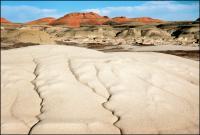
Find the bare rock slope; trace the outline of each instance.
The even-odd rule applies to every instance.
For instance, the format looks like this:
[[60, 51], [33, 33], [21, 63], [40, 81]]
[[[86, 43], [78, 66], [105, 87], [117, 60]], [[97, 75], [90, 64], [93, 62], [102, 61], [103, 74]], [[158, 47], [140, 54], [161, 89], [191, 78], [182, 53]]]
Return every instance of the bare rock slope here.
[[56, 18], [50, 17], [44, 17], [46, 18], [42, 18], [32, 21], [28, 22], [25, 24], [36, 25], [49, 24], [54, 21], [56, 20]]
[[189, 133], [187, 134], [199, 133], [199, 76], [198, 62], [181, 58], [175, 56], [157, 53], [104, 53], [92, 50], [82, 48], [74, 47], [44, 45], [38, 46], [7, 50], [1, 52], [1, 92], [2, 96], [1, 105], [2, 114], [1, 119], [1, 133], [6, 134], [10, 133], [29, 134], [68, 134], [83, 133], [87, 134], [102, 133], [127, 134], [144, 133], [154, 133], [158, 134], [177, 133]]
[[12, 23], [10, 21], [4, 18], [1, 18], [0, 23], [4, 23], [8, 24]]
[[19, 29], [21, 30], [15, 29], [17, 30], [3, 31], [2, 30], [1, 37], [1, 48], [14, 48], [18, 46], [38, 45], [41, 44], [55, 44], [54, 39], [47, 33], [43, 31], [32, 29]]

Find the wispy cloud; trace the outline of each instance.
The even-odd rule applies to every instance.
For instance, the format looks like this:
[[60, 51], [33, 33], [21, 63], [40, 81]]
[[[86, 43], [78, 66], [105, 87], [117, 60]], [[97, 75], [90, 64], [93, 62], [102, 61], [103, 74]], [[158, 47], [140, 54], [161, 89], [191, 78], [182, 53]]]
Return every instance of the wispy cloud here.
[[91, 12], [89, 11], [95, 12], [102, 15], [114, 17], [117, 16], [137, 17], [145, 16], [162, 19], [165, 20], [191, 20], [196, 19], [199, 15], [199, 7], [198, 2], [196, 3], [190, 4], [186, 4], [178, 3], [174, 1], [152, 1], [148, 2], [145, 2], [141, 5], [134, 6], [130, 6], [110, 7], [98, 8], [90, 9], [86, 9], [81, 11]]
[[48, 9], [40, 8], [32, 6], [23, 5], [19, 6], [10, 6], [5, 5], [1, 6], [1, 15], [2, 17], [6, 17], [8, 19], [15, 22], [25, 22], [36, 19], [43, 17], [54, 17], [56, 18], [62, 16], [63, 14], [58, 12], [56, 9]]

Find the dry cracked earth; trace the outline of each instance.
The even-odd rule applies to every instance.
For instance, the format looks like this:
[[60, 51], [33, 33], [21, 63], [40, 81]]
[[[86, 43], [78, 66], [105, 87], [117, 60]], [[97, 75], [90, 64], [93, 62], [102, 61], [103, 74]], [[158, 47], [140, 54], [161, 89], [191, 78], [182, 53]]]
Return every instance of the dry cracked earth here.
[[1, 105], [2, 109], [1, 132], [7, 134], [11, 133], [30, 134], [80, 134], [92, 134], [96, 133], [117, 134], [136, 134], [140, 133], [157, 134], [179, 133], [195, 134], [199, 134], [199, 74], [198, 61], [195, 61], [171, 55], [150, 52], [130, 53], [126, 52], [105, 53], [77, 47], [49, 45], [36, 46], [7, 50], [3, 50], [1, 55], [2, 59], [1, 67], [2, 73], [1, 92], [2, 96]]

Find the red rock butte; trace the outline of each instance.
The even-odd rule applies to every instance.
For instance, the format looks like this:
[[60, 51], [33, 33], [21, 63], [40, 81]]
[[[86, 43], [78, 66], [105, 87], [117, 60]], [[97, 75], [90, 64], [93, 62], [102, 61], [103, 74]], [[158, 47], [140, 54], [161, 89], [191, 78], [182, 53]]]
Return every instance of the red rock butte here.
[[66, 25], [72, 27], [80, 27], [82, 25], [100, 25], [109, 20], [109, 18], [105, 16], [101, 16], [97, 14], [92, 12], [87, 12], [89, 13], [71, 13], [64, 16], [50, 23], [50, 25]]
[[56, 18], [50, 17], [47, 17], [39, 19], [32, 21], [28, 22], [25, 24], [36, 25], [45, 24], [49, 24], [54, 21], [56, 20]]
[[[106, 24], [106, 23], [111, 21], [112, 22], [118, 23], [120, 24], [132, 22], [147, 23], [159, 23], [163, 22], [162, 20], [150, 18], [151, 17], [130, 18], [124, 17], [125, 16], [110, 18], [107, 16], [103, 16], [96, 14], [98, 13], [89, 12], [83, 13], [75, 12], [77, 13], [72, 13], [64, 15], [64, 16], [57, 19], [52, 17], [47, 17], [39, 19], [25, 23], [25, 24], [34, 25], [45, 25], [43, 24], [50, 25], [65, 25], [69, 27], [79, 27], [85, 25], [101, 25]], [[1, 18], [1, 23], [9, 24], [13, 24], [13, 23], [4, 18]]]
[[10, 24], [13, 23], [4, 18], [1, 18], [1, 23], [5, 23]]

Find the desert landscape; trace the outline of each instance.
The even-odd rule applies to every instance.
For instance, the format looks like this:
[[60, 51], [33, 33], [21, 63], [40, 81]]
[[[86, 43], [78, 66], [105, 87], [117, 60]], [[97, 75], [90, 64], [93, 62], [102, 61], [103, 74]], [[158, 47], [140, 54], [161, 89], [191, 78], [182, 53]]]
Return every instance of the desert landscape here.
[[152, 51], [172, 54], [192, 59], [199, 60], [199, 19], [192, 21], [172, 22], [168, 22], [156, 19], [148, 18], [149, 17], [133, 18], [119, 17], [111, 18], [99, 15], [90, 11], [89, 13], [71, 13], [57, 19], [50, 17], [43, 18], [22, 24], [17, 24], [9, 21], [4, 18], [1, 18], [1, 48], [2, 50], [21, 47], [35, 45], [55, 44], [59, 45], [76, 46], [84, 47], [106, 52], [119, 51], [127, 51], [131, 52], [136, 51]]
[[6, 18], [1, 17], [1, 134], [199, 134], [199, 31], [199, 19], [188, 21], [168, 21], [156, 18], [144, 17], [138, 17], [132, 18], [124, 16], [114, 17], [104, 16], [94, 12], [72, 12], [58, 18], [49, 16], [26, 22], [21, 23], [13, 22]]

